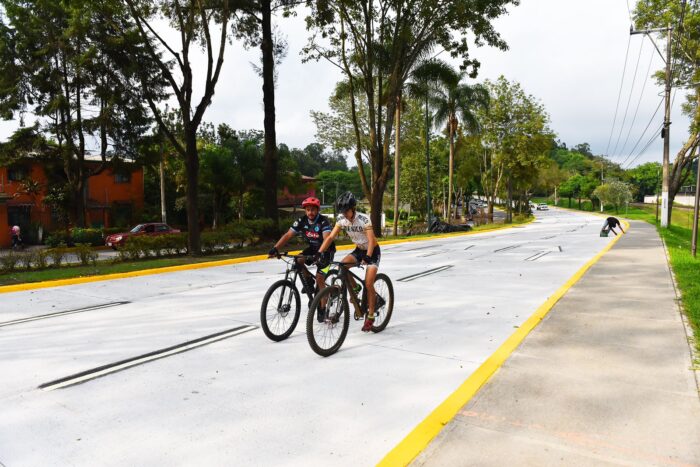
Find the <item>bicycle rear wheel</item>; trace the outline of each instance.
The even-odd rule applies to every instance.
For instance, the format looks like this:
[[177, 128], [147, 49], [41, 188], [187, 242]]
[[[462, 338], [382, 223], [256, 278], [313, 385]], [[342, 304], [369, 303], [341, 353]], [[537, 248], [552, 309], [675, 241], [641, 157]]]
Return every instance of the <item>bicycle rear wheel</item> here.
[[280, 341], [289, 337], [294, 330], [298, 322], [300, 315], [300, 296], [298, 291], [292, 282], [288, 280], [282, 280], [275, 283], [270, 287], [265, 295], [262, 303], [260, 316], [261, 326], [266, 336], [273, 341]]
[[378, 273], [374, 283], [374, 288], [377, 296], [376, 299], [376, 305], [374, 325], [372, 326], [371, 331], [377, 333], [382, 331], [385, 329], [389, 322], [393, 312], [394, 298], [394, 294], [392, 282], [386, 274]]
[[[326, 357], [332, 355], [340, 349], [346, 337], [349, 325], [349, 307], [345, 296], [342, 292], [341, 287], [335, 285], [324, 288], [314, 299], [307, 316], [307, 338], [311, 349], [319, 355]], [[325, 312], [319, 317], [323, 319], [319, 323], [317, 311], [322, 301], [326, 301]]]

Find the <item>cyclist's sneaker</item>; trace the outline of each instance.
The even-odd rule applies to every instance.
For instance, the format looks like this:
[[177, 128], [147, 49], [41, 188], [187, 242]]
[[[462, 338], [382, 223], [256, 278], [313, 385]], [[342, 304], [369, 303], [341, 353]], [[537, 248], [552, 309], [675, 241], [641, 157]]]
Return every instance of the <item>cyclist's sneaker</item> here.
[[374, 317], [370, 318], [371, 317], [366, 317], [362, 330], [364, 332], [370, 332], [374, 323]]
[[325, 319], [326, 315], [326, 308], [324, 307], [319, 306], [317, 309], [317, 320], [319, 323], [323, 323]]
[[384, 300], [382, 296], [377, 294], [376, 301], [376, 307], [378, 310], [382, 308], [386, 305], [386, 301]]

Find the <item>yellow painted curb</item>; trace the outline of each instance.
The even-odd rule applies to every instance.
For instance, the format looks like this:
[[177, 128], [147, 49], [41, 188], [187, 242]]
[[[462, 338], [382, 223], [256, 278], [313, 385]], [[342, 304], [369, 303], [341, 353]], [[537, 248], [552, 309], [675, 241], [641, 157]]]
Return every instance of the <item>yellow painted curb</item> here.
[[[266, 254], [238, 258], [189, 264], [128, 272], [102, 275], [88, 276], [39, 282], [0, 286], [0, 294], [41, 289], [47, 288], [81, 284], [102, 281], [139, 277], [151, 275], [216, 267], [264, 260], [269, 258]], [[410, 242], [415, 242], [467, 235], [471, 235], [509, 229], [519, 225], [525, 225], [535, 221], [532, 219], [524, 223], [484, 230], [443, 234], [439, 234], [428, 237], [400, 239], [383, 241], [379, 245], [386, 245]], [[354, 245], [338, 245], [337, 250], [347, 250], [352, 249]], [[294, 251], [289, 254], [297, 254], [301, 251]]]
[[[485, 361], [449, 396], [420, 423], [395, 447], [376, 465], [381, 466], [406, 466], [439, 434], [443, 427], [451, 421], [457, 413], [479, 390], [502, 365], [525, 338], [541, 321], [574, 284], [606, 253], [620, 240], [621, 234], [607, 244], [605, 248], [583, 266], [561, 287], [551, 296]], [[623, 221], [628, 232], [630, 227], [628, 221]]]

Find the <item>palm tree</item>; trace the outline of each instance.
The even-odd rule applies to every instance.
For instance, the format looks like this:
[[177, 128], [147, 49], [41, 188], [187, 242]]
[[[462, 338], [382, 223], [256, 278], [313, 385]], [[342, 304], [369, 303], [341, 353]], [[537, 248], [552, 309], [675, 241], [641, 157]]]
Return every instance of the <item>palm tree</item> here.
[[[478, 108], [487, 108], [489, 104], [489, 93], [485, 86], [479, 84], [471, 85], [460, 83], [466, 74], [457, 71], [445, 64], [445, 69], [438, 77], [438, 81], [433, 88], [430, 99], [434, 112], [434, 125], [439, 126], [446, 125], [449, 138], [448, 198], [447, 203], [447, 222], [451, 220], [451, 209], [452, 205], [455, 137], [461, 123], [463, 129], [472, 134], [479, 132], [479, 123], [474, 111]], [[455, 219], [457, 211], [455, 207]]]
[[411, 82], [406, 84], [406, 90], [409, 96], [420, 102], [425, 102], [426, 136], [426, 159], [427, 221], [429, 227], [432, 220], [432, 208], [430, 188], [430, 138], [431, 118], [429, 112], [431, 96], [435, 93], [438, 82], [442, 81], [450, 72], [451, 68], [443, 61], [431, 59], [424, 61], [417, 66], [411, 74]]

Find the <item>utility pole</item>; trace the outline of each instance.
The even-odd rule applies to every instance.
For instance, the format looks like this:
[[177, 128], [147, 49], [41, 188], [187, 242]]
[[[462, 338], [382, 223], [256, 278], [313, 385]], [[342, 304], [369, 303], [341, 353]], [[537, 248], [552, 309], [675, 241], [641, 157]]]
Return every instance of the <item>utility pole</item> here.
[[660, 173], [658, 169], [657, 170], [657, 177], [655, 190], [656, 192], [656, 199], [655, 208], [656, 216], [655, 221], [658, 225], [659, 219], [659, 186], [658, 188], [659, 182], [659, 177]]
[[161, 144], [161, 157], [159, 171], [160, 184], [161, 218], [161, 223], [167, 223], [166, 203], [165, 196], [164, 166], [165, 153]]
[[[663, 153], [662, 185], [661, 202], [661, 227], [667, 228], [669, 224], [669, 216], [670, 212], [669, 199], [669, 167], [670, 121], [672, 77], [672, 72], [671, 68], [672, 62], [671, 58], [672, 44], [672, 32], [673, 28], [669, 25], [665, 28], [660, 28], [635, 31], [630, 27], [630, 35], [643, 34], [647, 35], [652, 42], [657, 51], [665, 62], [665, 87], [664, 91], [665, 101], [665, 106], [664, 119], [662, 131], [662, 136], [664, 140]], [[667, 37], [666, 56], [663, 55], [649, 34], [655, 32], [667, 32]]]

